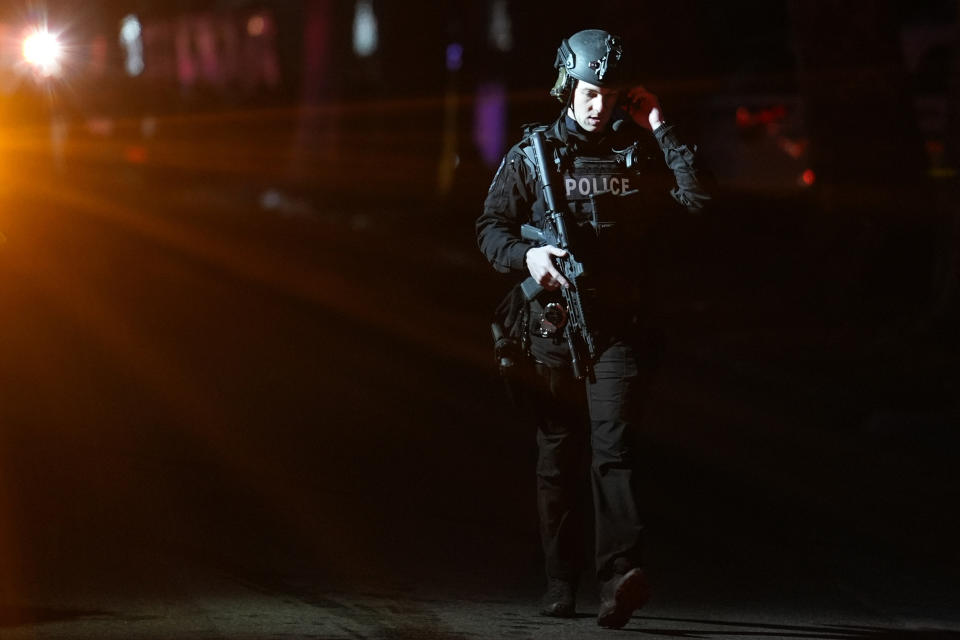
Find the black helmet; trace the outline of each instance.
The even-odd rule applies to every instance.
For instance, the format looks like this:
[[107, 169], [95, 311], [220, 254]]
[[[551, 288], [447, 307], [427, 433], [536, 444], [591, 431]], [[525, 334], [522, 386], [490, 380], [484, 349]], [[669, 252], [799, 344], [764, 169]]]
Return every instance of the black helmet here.
[[623, 48], [621, 38], [606, 31], [598, 29], [589, 29], [575, 33], [569, 38], [563, 40], [558, 50], [554, 65], [560, 72], [557, 82], [551, 93], [559, 98], [562, 102], [566, 102], [572, 87], [572, 79], [581, 80], [599, 86], [607, 86], [622, 83], [626, 74], [623, 61]]

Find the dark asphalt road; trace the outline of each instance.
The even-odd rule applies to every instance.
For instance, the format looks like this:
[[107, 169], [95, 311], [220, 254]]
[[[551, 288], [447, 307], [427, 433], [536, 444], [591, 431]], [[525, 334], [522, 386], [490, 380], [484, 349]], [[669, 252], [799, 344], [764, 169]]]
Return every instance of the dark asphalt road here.
[[507, 412], [490, 360], [484, 319], [502, 284], [489, 274], [472, 245], [472, 208], [454, 212], [433, 230], [401, 231], [402, 213], [355, 212], [311, 200], [293, 216], [259, 209], [254, 185], [160, 182], [130, 174], [125, 182], [93, 174], [56, 181], [17, 181], [2, 195], [0, 265], [0, 638], [577, 638], [635, 633], [653, 637], [867, 639], [960, 637], [956, 402], [887, 403], [901, 373], [941, 372], [934, 350], [918, 355], [883, 337], [892, 323], [864, 323], [846, 311], [842, 279], [796, 265], [809, 245], [760, 242], [791, 231], [747, 225], [719, 236], [711, 221], [679, 224], [660, 255], [664, 360], [650, 397], [644, 436], [653, 602], [622, 633], [597, 630], [595, 585], [585, 585], [579, 620], [555, 621], [535, 616], [541, 581], [533, 505], [533, 434]]

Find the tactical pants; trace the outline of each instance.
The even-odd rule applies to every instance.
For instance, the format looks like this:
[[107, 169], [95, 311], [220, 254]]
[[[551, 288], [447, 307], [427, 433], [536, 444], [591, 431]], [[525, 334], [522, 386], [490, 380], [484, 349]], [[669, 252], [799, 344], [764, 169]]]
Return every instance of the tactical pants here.
[[568, 370], [536, 365], [539, 383], [534, 399], [538, 420], [537, 494], [541, 536], [548, 576], [575, 581], [582, 570], [583, 527], [581, 490], [583, 486], [582, 457], [589, 450], [595, 533], [595, 566], [599, 579], [606, 580], [615, 570], [620, 572], [641, 564], [642, 526], [636, 496], [637, 468], [635, 434], [645, 380], [639, 364], [637, 348], [622, 342], [616, 342], [604, 350], [594, 367], [596, 382], [576, 382]]

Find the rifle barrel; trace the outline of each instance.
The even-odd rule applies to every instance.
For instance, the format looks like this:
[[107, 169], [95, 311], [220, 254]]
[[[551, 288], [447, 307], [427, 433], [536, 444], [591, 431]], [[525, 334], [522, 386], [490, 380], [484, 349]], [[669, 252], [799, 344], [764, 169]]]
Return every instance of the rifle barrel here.
[[531, 134], [532, 143], [534, 147], [537, 166], [541, 179], [545, 200], [547, 206], [548, 212], [553, 213], [557, 212], [554, 196], [553, 173], [550, 171], [546, 161], [546, 156], [541, 132], [537, 131]]

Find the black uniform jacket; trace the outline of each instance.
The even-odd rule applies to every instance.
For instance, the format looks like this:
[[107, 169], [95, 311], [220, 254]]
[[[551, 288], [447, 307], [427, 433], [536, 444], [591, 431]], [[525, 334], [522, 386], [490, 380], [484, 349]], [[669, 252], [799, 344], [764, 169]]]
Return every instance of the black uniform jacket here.
[[[643, 186], [642, 200], [637, 207], [656, 208], [657, 211], [638, 211], [638, 215], [648, 216], [679, 208], [695, 211], [701, 210], [711, 198], [697, 173], [696, 148], [681, 144], [670, 124], [661, 125], [653, 134], [637, 125], [625, 114], [614, 114], [606, 134], [596, 137], [583, 134], [572, 119], [563, 115], [544, 132], [547, 142], [562, 149], [566, 155], [604, 155], [615, 149], [625, 149], [637, 142], [649, 178]], [[523, 146], [528, 144], [526, 137], [508, 151], [489, 188], [482, 213], [476, 224], [478, 243], [481, 251], [496, 270], [505, 273], [526, 271], [525, 253], [535, 245], [520, 237], [520, 226], [525, 223], [538, 223], [533, 217], [535, 207], [544, 208], [543, 197], [532, 168], [524, 161]], [[664, 162], [657, 161], [654, 151], [659, 144]]]
[[[672, 126], [664, 124], [652, 133], [636, 124], [628, 115], [617, 111], [604, 134], [586, 134], [566, 115], [542, 131], [550, 160], [561, 170], [558, 207], [566, 211], [571, 248], [579, 261], [585, 265], [587, 276], [580, 281], [581, 293], [589, 291], [591, 328], [605, 322], [621, 327], [633, 317], [638, 276], [636, 265], [640, 238], [651, 221], [668, 211], [700, 211], [710, 198], [696, 169], [696, 149], [680, 143]], [[489, 188], [483, 211], [476, 223], [479, 248], [496, 271], [528, 276], [524, 255], [535, 244], [521, 237], [521, 224], [541, 225], [546, 205], [535, 167], [525, 152], [531, 143], [527, 134], [505, 156]], [[622, 186], [624, 176], [629, 180], [630, 194], [617, 193], [615, 197], [585, 201], [564, 197], [574, 192], [569, 188], [583, 180]], [[591, 164], [620, 170], [621, 180], [581, 177]], [[547, 300], [537, 299], [531, 320], [537, 324], [537, 301], [545, 305]], [[625, 163], [626, 151], [632, 149], [631, 160]], [[531, 333], [535, 336], [538, 328], [531, 325]]]

